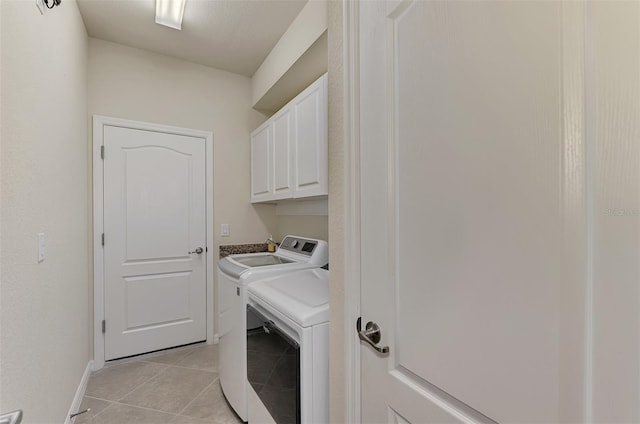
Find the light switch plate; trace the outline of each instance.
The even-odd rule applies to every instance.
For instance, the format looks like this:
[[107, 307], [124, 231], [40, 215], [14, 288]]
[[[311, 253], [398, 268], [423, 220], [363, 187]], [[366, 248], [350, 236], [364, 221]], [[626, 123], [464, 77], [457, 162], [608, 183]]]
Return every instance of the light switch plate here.
[[229, 224], [221, 224], [221, 236], [223, 237], [227, 237], [230, 235], [230, 231]]

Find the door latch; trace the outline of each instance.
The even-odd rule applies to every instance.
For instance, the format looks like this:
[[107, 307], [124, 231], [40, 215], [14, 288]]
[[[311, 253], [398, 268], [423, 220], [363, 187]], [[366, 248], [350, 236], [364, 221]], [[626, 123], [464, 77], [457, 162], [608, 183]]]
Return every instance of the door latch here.
[[380, 328], [375, 322], [369, 321], [366, 325], [364, 330], [361, 329], [361, 317], [359, 317], [356, 322], [356, 327], [358, 334], [359, 339], [365, 342], [370, 345], [373, 349], [382, 354], [389, 354], [389, 347], [385, 346], [381, 347], [377, 345], [381, 339], [381, 333]]

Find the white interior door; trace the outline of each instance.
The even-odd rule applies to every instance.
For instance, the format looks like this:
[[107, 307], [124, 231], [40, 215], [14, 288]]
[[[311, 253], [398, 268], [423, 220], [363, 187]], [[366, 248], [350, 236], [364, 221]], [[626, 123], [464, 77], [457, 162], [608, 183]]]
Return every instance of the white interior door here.
[[205, 142], [203, 138], [105, 125], [104, 130], [104, 291], [106, 330], [105, 337], [105, 360], [206, 340], [206, 253], [205, 178]]
[[363, 323], [374, 321], [382, 328], [380, 346], [390, 346], [389, 355], [382, 355], [361, 342], [361, 413], [363, 422], [528, 422], [547, 423], [560, 421], [562, 353], [581, 360], [579, 340], [563, 339], [566, 321], [575, 320], [563, 308], [563, 184], [562, 9], [561, 2], [411, 1], [398, 2], [364, 1], [359, 3], [359, 84], [361, 224], [361, 312]]

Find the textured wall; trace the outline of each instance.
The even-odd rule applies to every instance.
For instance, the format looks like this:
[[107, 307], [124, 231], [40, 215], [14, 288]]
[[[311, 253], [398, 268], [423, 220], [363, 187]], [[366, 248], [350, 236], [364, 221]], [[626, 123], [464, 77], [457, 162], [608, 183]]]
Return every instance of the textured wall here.
[[[19, 408], [24, 410], [26, 423], [63, 423], [89, 359], [88, 278], [88, 221], [87, 130], [86, 116], [87, 102], [87, 35], [75, 1], [67, 0], [60, 6], [41, 15], [31, 1], [1, 0], [1, 28], [2, 96], [0, 102], [2, 114], [1, 139], [1, 184], [0, 307], [0, 410], [4, 412]], [[47, 255], [44, 262], [37, 264], [36, 235], [39, 231], [46, 234]]]
[[[96, 39], [89, 38], [89, 118], [94, 114], [209, 131], [213, 131], [214, 145], [214, 208], [215, 252], [220, 244], [231, 244], [261, 242], [276, 231], [275, 205], [251, 205], [250, 200], [250, 132], [266, 118], [250, 108], [250, 78], [165, 56]], [[220, 223], [229, 223], [231, 237], [220, 237]]]
[[327, 6], [325, 0], [312, 0], [307, 3], [254, 74], [252, 78], [252, 105], [256, 104], [278, 81], [326, 30], [327, 26], [326, 18]]
[[593, 422], [640, 422], [640, 287], [640, 175], [640, 2], [616, 2], [594, 2], [590, 5], [591, 23], [591, 57], [593, 67], [587, 69], [586, 138], [588, 153], [588, 177], [592, 192], [592, 231], [589, 237], [593, 262], [590, 266], [593, 295], [591, 319], [593, 324], [592, 333]]
[[345, 278], [344, 258], [345, 184], [345, 169], [344, 110], [343, 81], [344, 77], [343, 60], [343, 6], [341, 1], [329, 1], [328, 12], [328, 38], [329, 56], [328, 60], [329, 76], [329, 228], [330, 250], [330, 300], [331, 314], [330, 337], [330, 420], [334, 423], [346, 423], [345, 386], [345, 363], [346, 359], [344, 326], [345, 296], [344, 290]]
[[282, 240], [283, 237], [287, 235], [294, 235], [310, 237], [328, 241], [328, 216], [283, 215], [285, 216], [277, 216], [276, 233], [273, 234], [275, 240]]

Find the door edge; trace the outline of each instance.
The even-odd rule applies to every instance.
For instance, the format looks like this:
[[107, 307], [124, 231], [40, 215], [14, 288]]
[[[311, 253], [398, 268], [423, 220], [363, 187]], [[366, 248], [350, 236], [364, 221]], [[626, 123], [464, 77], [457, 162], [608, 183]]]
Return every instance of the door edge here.
[[344, 210], [345, 214], [344, 253], [345, 272], [344, 279], [344, 311], [345, 315], [344, 330], [344, 338], [346, 359], [345, 368], [345, 416], [346, 422], [361, 422], [361, 402], [360, 343], [355, 330], [356, 319], [360, 316], [361, 302], [360, 293], [361, 289], [360, 270], [360, 174], [359, 101], [359, 24], [359, 2], [343, 2], [343, 55], [344, 73], [343, 77], [344, 115], [344, 179]]

